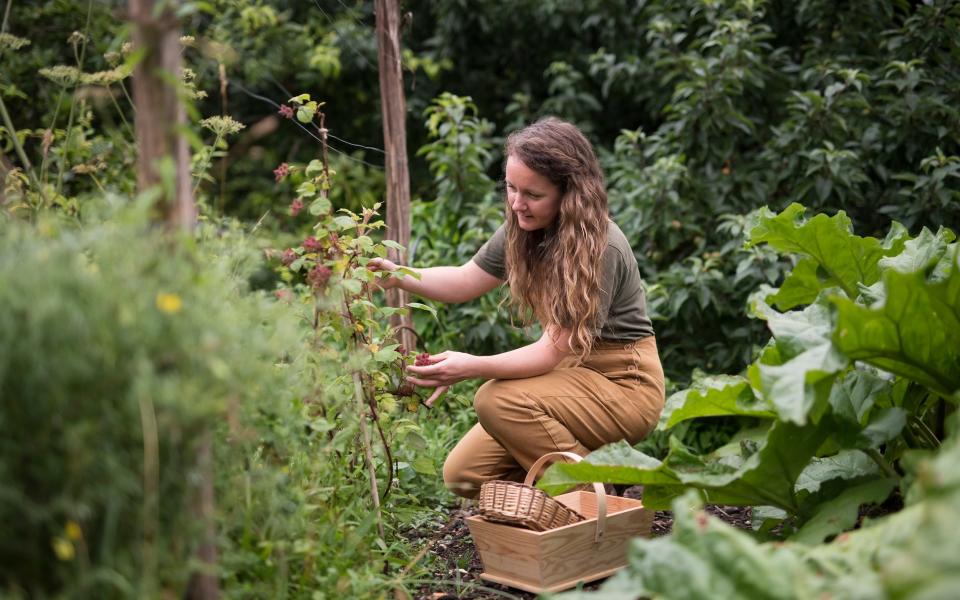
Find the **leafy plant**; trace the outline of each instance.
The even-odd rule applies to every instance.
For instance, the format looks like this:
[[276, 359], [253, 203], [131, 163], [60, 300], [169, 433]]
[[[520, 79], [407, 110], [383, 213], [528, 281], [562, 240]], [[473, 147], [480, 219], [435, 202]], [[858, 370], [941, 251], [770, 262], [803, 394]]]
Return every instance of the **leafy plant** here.
[[[773, 507], [789, 518], [794, 538], [816, 543], [853, 525], [859, 504], [884, 500], [902, 481], [896, 466], [906, 448], [935, 448], [939, 443], [938, 405], [960, 401], [960, 358], [951, 340], [960, 333], [960, 267], [953, 233], [944, 229], [935, 234], [925, 230], [913, 239], [896, 223], [885, 240], [853, 235], [849, 219], [842, 213], [803, 220], [804, 207], [794, 204], [778, 215], [762, 210], [751, 232], [751, 245], [766, 244], [779, 251], [803, 256], [779, 290], [761, 288], [754, 296], [751, 313], [766, 322], [774, 338], [743, 375], [704, 378], [669, 398], [658, 429], [665, 430], [690, 419], [730, 415], [760, 419], [760, 427], [739, 433], [731, 443], [707, 455], [694, 454], [674, 437], [662, 462], [622, 444], [606, 446], [578, 465], [555, 465], [540, 483], [553, 492], [575, 482], [596, 481], [643, 484], [648, 507], [665, 507], [686, 488], [698, 488], [708, 502]], [[768, 305], [768, 301], [787, 310], [781, 313]]]

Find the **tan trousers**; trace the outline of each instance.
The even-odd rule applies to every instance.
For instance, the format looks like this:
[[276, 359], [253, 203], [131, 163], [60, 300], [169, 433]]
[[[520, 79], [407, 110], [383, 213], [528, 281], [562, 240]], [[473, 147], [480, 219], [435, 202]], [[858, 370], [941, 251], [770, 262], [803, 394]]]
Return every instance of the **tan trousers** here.
[[474, 403], [479, 422], [459, 442], [447, 457], [443, 471], [445, 484], [452, 492], [465, 497], [476, 497], [482, 482], [495, 479], [522, 481], [528, 468], [543, 454], [556, 451], [568, 451], [584, 456], [603, 445], [621, 440], [634, 444], [650, 433], [657, 423], [664, 404], [664, 378], [654, 336], [627, 343], [599, 342], [581, 365], [574, 367], [574, 358], [566, 358], [552, 371], [543, 375], [522, 379], [486, 381], [476, 392]]

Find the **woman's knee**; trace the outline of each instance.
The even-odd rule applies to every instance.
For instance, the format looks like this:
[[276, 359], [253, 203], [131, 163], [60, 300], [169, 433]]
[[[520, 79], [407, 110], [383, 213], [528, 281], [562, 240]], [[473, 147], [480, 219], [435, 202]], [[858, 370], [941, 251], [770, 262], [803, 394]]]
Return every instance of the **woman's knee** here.
[[522, 394], [509, 381], [497, 380], [489, 380], [477, 389], [474, 399], [474, 407], [479, 421], [489, 431], [490, 426], [495, 424], [499, 416], [505, 411], [522, 403]]
[[443, 467], [443, 477], [444, 483], [448, 490], [457, 495], [467, 498], [474, 498], [479, 492], [479, 482], [475, 480], [475, 476], [459, 456], [452, 452], [445, 461]]

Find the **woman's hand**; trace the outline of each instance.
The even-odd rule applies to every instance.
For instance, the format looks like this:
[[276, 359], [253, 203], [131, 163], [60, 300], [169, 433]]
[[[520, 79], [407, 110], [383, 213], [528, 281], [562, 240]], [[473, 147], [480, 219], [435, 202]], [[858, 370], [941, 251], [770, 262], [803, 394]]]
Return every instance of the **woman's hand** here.
[[[398, 265], [386, 258], [373, 258], [367, 264], [368, 269], [375, 272], [392, 273], [397, 270]], [[392, 276], [386, 276], [375, 281], [374, 285], [378, 288], [385, 290], [399, 287], [401, 281], [397, 278]]]
[[450, 385], [476, 376], [474, 369], [475, 356], [460, 352], [446, 351], [429, 357], [431, 364], [423, 366], [407, 366], [406, 370], [416, 376], [414, 377], [407, 376], [408, 381], [418, 386], [436, 388], [433, 394], [424, 403], [431, 407], [434, 401], [447, 391]]

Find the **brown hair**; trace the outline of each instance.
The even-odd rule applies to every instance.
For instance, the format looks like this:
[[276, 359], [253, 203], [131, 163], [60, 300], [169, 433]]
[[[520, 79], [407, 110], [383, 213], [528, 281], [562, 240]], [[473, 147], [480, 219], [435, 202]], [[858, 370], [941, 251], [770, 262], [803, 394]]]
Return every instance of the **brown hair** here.
[[570, 345], [581, 361], [592, 349], [599, 314], [602, 257], [607, 245], [608, 207], [603, 174], [592, 145], [576, 126], [553, 117], [547, 117], [511, 134], [505, 144], [504, 158], [515, 157], [528, 168], [550, 180], [560, 191], [559, 211], [555, 221], [544, 229], [528, 232], [519, 227], [516, 216], [508, 205], [506, 212], [506, 263], [511, 305], [528, 324], [533, 316], [546, 330], [568, 327], [572, 330]]

